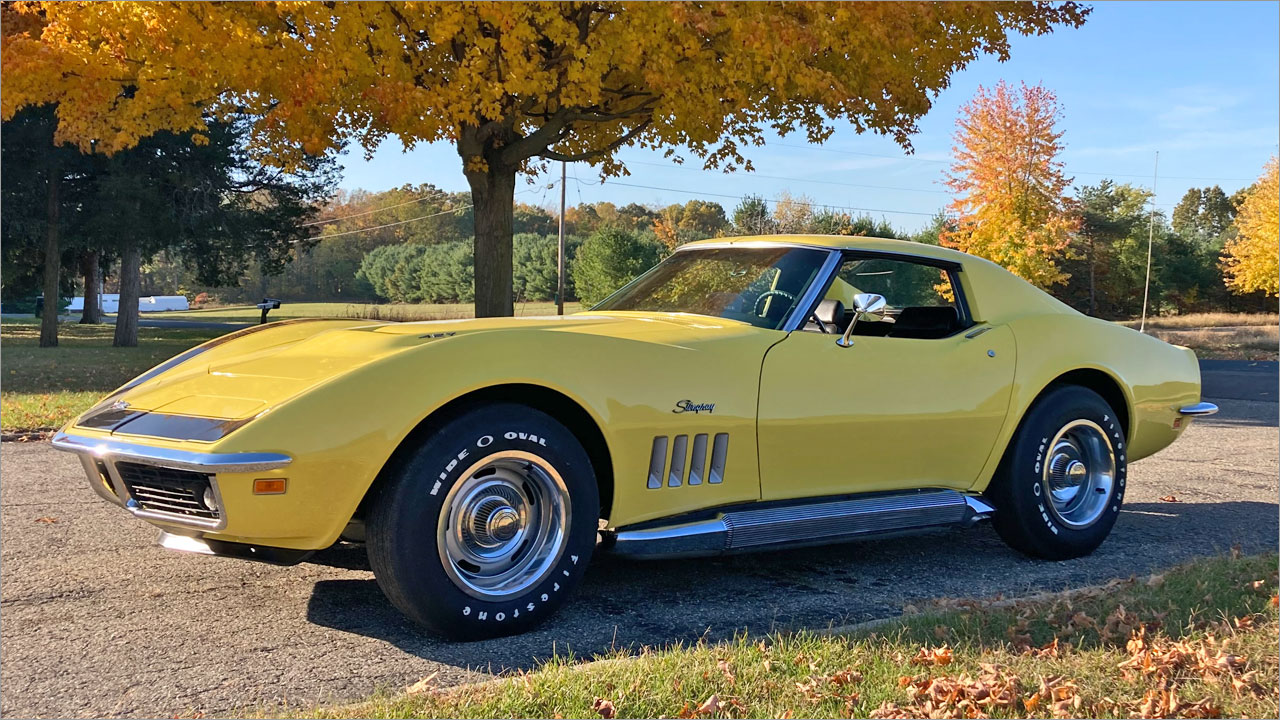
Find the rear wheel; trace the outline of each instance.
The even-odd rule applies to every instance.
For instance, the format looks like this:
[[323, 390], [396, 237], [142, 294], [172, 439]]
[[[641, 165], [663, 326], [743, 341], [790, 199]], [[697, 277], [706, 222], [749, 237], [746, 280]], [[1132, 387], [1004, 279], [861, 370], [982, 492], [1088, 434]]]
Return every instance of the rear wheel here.
[[411, 618], [438, 633], [455, 639], [474, 639], [512, 634], [527, 630], [556, 611], [579, 581], [595, 546], [599, 512], [598, 487], [586, 452], [571, 432], [545, 413], [517, 404], [498, 404], [475, 409], [455, 418], [403, 460], [374, 497], [368, 520], [368, 552], [377, 582], [394, 605]]
[[1080, 386], [1062, 386], [1049, 391], [1032, 406], [1022, 422], [987, 494], [997, 508], [992, 524], [1008, 545], [1029, 555], [1049, 559], [1067, 559], [1089, 554], [1105, 540], [1117, 518], [1123, 499], [1127, 471], [1125, 437], [1112, 407], [1096, 393]]

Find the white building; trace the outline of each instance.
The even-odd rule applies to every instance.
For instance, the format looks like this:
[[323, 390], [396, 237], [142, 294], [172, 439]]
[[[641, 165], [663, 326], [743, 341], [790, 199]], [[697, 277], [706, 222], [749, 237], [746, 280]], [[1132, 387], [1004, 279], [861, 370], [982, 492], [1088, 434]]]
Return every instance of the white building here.
[[[174, 296], [146, 296], [139, 298], [139, 312], [156, 312], [182, 310], [189, 310], [189, 302], [185, 296], [178, 295]], [[100, 295], [100, 308], [101, 312], [114, 313], [118, 312], [120, 294], [109, 294], [105, 293]], [[84, 296], [77, 296], [72, 298], [68, 311], [73, 312], [82, 312], [84, 308]]]

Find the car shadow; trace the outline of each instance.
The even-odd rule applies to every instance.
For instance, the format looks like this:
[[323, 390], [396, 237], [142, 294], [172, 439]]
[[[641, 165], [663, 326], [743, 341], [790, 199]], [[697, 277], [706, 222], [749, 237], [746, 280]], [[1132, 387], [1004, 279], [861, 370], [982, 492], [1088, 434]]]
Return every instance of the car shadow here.
[[[759, 554], [680, 560], [634, 561], [602, 553], [594, 559], [579, 590], [562, 611], [539, 628], [520, 636], [466, 643], [444, 641], [410, 623], [389, 604], [372, 578], [317, 581], [308, 605], [308, 619], [317, 625], [381, 640], [415, 656], [463, 668], [490, 672], [528, 669], [553, 655], [571, 652], [581, 658], [620, 649], [633, 650], [730, 637], [742, 631], [757, 634], [783, 630], [815, 630], [899, 614], [904, 605], [938, 597], [978, 597], [1062, 590], [1159, 570], [1192, 558], [1223, 553], [1238, 542], [1247, 553], [1273, 550], [1280, 526], [1275, 503], [1230, 502], [1222, 503], [1140, 503], [1127, 505], [1109, 540], [1091, 556], [1064, 562], [1032, 560], [1006, 547], [990, 527]], [[314, 562], [349, 569], [368, 570], [362, 547], [342, 546], [315, 555]]]

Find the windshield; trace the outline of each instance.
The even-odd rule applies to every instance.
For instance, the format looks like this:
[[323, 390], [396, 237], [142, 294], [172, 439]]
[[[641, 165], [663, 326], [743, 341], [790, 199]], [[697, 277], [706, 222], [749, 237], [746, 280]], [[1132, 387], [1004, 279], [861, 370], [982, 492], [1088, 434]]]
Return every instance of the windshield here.
[[594, 310], [668, 312], [690, 313], [742, 321], [762, 328], [780, 329], [806, 289], [816, 276], [828, 254], [821, 250], [791, 247], [713, 247], [679, 251], [595, 307]]

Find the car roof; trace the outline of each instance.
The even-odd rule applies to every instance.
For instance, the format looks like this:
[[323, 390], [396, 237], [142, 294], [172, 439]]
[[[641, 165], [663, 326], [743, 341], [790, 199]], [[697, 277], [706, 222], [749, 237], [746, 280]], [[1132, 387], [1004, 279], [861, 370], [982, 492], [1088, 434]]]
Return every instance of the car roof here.
[[864, 236], [847, 236], [794, 234], [790, 235], [771, 235], [727, 237], [697, 241], [686, 244], [681, 248], [693, 248], [705, 245], [745, 245], [762, 243], [792, 245], [799, 247], [816, 247], [843, 250], [862, 250], [901, 254], [932, 258], [958, 263], [975, 260], [974, 256], [947, 248], [912, 241]]

